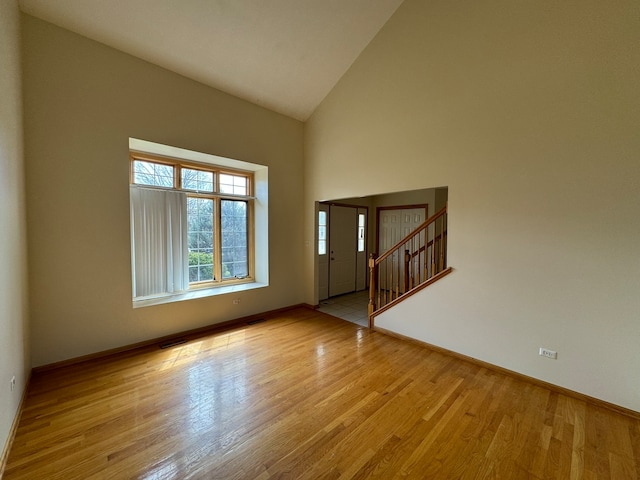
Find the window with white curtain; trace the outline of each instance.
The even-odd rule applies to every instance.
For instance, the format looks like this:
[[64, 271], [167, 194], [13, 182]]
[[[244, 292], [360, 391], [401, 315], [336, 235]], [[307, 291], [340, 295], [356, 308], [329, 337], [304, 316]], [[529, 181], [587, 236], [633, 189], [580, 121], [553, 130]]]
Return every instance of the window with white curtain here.
[[253, 281], [253, 233], [252, 224], [254, 199], [252, 195], [253, 177], [251, 172], [237, 171], [224, 167], [191, 163], [179, 160], [131, 152], [131, 184], [130, 188], [133, 291], [134, 300], [184, 292], [197, 287], [213, 287]]
[[157, 190], [136, 186], [131, 186], [130, 198], [131, 208], [133, 287], [133, 297], [142, 297], [162, 293], [175, 293], [189, 289], [187, 214], [186, 216], [187, 198], [186, 193], [170, 190]]

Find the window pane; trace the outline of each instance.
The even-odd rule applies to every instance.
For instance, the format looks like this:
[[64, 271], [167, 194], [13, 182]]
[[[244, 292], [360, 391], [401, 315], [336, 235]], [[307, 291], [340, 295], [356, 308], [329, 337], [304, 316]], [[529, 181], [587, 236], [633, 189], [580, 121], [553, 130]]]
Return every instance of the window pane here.
[[318, 211], [318, 255], [326, 255], [326, 224], [327, 213], [324, 211]]
[[182, 185], [182, 189], [200, 192], [213, 192], [213, 172], [204, 171], [186, 168], [181, 168]]
[[247, 177], [243, 176], [227, 174], [220, 174], [220, 193], [239, 195], [248, 195], [248, 184]]
[[318, 235], [319, 240], [318, 243], [318, 255], [322, 255], [326, 254], [326, 226], [319, 226]]
[[213, 274], [214, 260], [213, 249], [214, 245], [213, 228], [213, 200], [201, 198], [189, 197], [187, 205], [188, 237], [189, 265], [189, 281], [193, 282], [212, 281], [214, 278]]
[[358, 232], [358, 252], [364, 252], [365, 250], [364, 231], [364, 227], [359, 227]]
[[325, 255], [326, 253], [326, 240], [319, 240], [318, 247], [318, 254], [321, 255]]
[[223, 279], [238, 277], [242, 278], [248, 276], [248, 245], [247, 212], [247, 201], [225, 200], [221, 200], [221, 242], [222, 264], [222, 275]]
[[172, 165], [168, 165], [138, 160], [133, 160], [133, 183], [143, 185], [158, 186], [162, 187], [173, 188], [174, 184], [174, 168]]

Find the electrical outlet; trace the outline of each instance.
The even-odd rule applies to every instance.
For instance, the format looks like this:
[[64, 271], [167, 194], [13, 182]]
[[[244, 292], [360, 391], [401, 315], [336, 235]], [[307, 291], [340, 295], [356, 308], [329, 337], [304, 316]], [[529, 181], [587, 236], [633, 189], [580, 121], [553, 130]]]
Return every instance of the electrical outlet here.
[[14, 376], [12, 376], [10, 383], [11, 392], [12, 391], [14, 391], [16, 384], [16, 377]]
[[239, 305], [240, 303], [240, 299], [234, 299], [233, 302], [234, 305]]
[[539, 355], [542, 356], [553, 359], [557, 359], [557, 353], [558, 352], [541, 347], [540, 347], [539, 351]]

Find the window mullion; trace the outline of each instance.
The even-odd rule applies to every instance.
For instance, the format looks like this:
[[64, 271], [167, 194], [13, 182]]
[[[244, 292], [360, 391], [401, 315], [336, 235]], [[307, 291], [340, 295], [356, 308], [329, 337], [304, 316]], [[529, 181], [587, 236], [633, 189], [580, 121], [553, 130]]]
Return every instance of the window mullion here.
[[219, 282], [222, 281], [222, 262], [221, 243], [222, 239], [221, 230], [221, 203], [220, 198], [216, 196], [214, 199], [214, 271], [214, 279]]

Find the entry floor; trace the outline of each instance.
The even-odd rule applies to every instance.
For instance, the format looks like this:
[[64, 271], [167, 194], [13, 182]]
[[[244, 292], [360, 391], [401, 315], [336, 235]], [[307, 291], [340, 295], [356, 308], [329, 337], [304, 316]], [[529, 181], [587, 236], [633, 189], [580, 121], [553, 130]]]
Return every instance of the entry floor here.
[[319, 311], [357, 324], [363, 326], [368, 327], [368, 303], [369, 299], [367, 290], [351, 293], [329, 298], [320, 302]]

